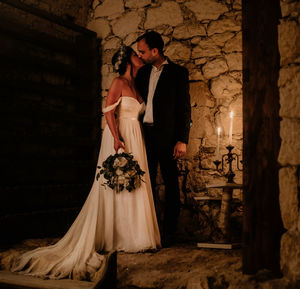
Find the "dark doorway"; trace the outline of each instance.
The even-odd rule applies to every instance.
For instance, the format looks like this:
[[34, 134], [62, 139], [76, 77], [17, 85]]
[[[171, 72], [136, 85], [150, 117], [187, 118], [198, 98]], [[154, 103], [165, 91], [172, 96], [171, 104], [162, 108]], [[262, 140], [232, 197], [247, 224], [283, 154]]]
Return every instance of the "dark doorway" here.
[[64, 233], [73, 221], [88, 193], [92, 182], [99, 144], [99, 111], [96, 111], [97, 79], [97, 63], [98, 59], [96, 34], [86, 29], [18, 1], [7, 1], [1, 1], [0, 23], [1, 93], [0, 104], [1, 130], [1, 155], [0, 214], [1, 242], [15, 242], [24, 238], [54, 236]]

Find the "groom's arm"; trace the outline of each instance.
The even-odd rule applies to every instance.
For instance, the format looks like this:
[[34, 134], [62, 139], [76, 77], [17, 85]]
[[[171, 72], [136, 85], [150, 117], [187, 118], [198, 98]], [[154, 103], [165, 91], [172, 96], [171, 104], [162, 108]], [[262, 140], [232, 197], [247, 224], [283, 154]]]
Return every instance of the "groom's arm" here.
[[178, 73], [177, 86], [177, 92], [178, 90], [176, 102], [177, 113], [176, 117], [177, 119], [176, 123], [177, 129], [177, 141], [186, 144], [188, 143], [190, 129], [191, 119], [191, 107], [190, 103], [189, 84], [189, 74], [187, 69], [183, 67], [180, 67], [180, 73]]

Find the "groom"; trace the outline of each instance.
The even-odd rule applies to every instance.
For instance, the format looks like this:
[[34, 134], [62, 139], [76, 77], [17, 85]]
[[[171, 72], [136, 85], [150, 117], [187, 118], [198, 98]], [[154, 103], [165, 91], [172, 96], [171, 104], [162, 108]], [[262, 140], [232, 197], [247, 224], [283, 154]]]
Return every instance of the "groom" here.
[[189, 134], [191, 118], [191, 114], [188, 73], [187, 69], [172, 62], [164, 55], [163, 51], [164, 43], [160, 34], [154, 31], [150, 31], [145, 33], [137, 39], [138, 56], [146, 65], [139, 69], [136, 79], [136, 85], [142, 97], [146, 104], [146, 110], [143, 118], [143, 122], [149, 169], [154, 199], [156, 202], [156, 194], [155, 190], [156, 182], [157, 168], [159, 163], [165, 186], [165, 198], [164, 219], [162, 229], [162, 239], [163, 245], [168, 245], [176, 232], [178, 219], [180, 211], [180, 195], [178, 181], [178, 170], [175, 160], [185, 155]]

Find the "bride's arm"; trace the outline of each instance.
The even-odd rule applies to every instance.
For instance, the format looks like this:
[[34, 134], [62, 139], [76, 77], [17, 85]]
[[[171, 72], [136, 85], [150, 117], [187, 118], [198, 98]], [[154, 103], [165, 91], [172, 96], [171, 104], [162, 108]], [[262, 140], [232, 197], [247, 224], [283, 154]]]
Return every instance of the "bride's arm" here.
[[[104, 114], [109, 128], [114, 138], [114, 148], [116, 152], [117, 152], [119, 148], [121, 148], [125, 149], [124, 144], [120, 141], [118, 129], [117, 128], [115, 114], [114, 114], [116, 107], [114, 107], [114, 108], [108, 111]], [[122, 89], [122, 82], [119, 78], [115, 78], [112, 83], [110, 88], [108, 92], [106, 103], [106, 107], [110, 106], [116, 103], [119, 99], [121, 95]]]

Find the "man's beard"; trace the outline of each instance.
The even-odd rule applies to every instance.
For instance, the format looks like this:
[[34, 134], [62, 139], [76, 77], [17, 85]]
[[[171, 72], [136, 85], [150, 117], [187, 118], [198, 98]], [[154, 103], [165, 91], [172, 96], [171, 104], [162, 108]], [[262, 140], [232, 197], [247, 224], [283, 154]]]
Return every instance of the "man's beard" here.
[[144, 64], [148, 64], [153, 65], [155, 61], [153, 60], [149, 60], [151, 59], [146, 60], [142, 59], [142, 60]]

